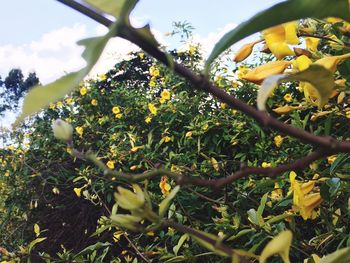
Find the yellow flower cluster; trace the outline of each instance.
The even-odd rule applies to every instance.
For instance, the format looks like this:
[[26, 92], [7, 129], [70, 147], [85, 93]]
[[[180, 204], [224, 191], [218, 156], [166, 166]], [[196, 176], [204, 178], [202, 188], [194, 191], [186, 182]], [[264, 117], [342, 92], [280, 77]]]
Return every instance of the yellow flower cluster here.
[[160, 103], [162, 104], [166, 102], [166, 100], [170, 100], [170, 98], [171, 96], [169, 91], [167, 90], [163, 90], [161, 93]]
[[119, 107], [118, 106], [114, 106], [112, 109], [112, 111], [115, 115], [115, 118], [119, 119], [123, 117], [121, 116], [123, 116]]
[[297, 175], [293, 170], [288, 177], [290, 177], [291, 187], [290, 189], [293, 193], [293, 209], [295, 212], [299, 212], [303, 219], [306, 220], [309, 218], [315, 218], [318, 214], [313, 210], [318, 207], [322, 201], [322, 199], [319, 191], [315, 191], [316, 177], [314, 180], [308, 181], [304, 183], [300, 183], [295, 179]]
[[171, 188], [170, 184], [168, 184], [167, 180], [169, 179], [165, 176], [162, 176], [159, 186], [163, 195], [166, 196], [170, 193]]

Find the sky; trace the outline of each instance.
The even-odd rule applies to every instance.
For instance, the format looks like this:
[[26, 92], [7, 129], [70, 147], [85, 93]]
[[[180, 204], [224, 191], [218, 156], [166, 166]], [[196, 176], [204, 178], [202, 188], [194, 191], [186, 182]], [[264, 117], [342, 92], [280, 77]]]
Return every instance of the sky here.
[[[38, 75], [42, 83], [48, 83], [68, 72], [79, 69], [85, 65], [80, 56], [82, 49], [74, 44], [80, 39], [103, 34], [107, 31], [104, 27], [55, 0], [10, 0], [0, 4], [2, 12], [0, 19], [0, 76], [6, 76], [9, 70], [15, 67], [22, 69], [25, 74], [34, 70]], [[282, 0], [219, 0], [215, 1], [209, 0], [179, 0], [175, 1], [159, 0], [141, 0], [132, 13], [132, 21], [137, 27], [149, 22], [158, 40], [163, 44], [171, 46], [172, 39], [165, 37], [165, 33], [172, 31], [172, 22], [177, 21], [189, 21], [194, 28], [195, 40], [203, 42], [206, 49], [211, 49], [216, 41], [226, 32], [258, 12]], [[118, 39], [109, 44], [99, 64], [94, 70], [94, 74], [106, 71], [115, 64], [115, 59], [119, 58], [124, 54], [135, 48], [126, 41]]]

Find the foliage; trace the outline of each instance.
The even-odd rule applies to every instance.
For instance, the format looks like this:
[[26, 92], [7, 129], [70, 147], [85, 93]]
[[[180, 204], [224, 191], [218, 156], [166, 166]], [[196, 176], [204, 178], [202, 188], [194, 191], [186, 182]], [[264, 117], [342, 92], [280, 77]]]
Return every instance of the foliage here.
[[[228, 52], [211, 65], [212, 70], [208, 80], [201, 74], [203, 59], [198, 45], [189, 42], [185, 51], [176, 50], [162, 53], [147, 27], [136, 29], [129, 24], [128, 16], [137, 1], [121, 1], [122, 5], [99, 5], [104, 1], [94, 1], [94, 6], [107, 13], [117, 12], [116, 32], [113, 28], [107, 37], [94, 39], [103, 45], [113, 32], [133, 41], [151, 55], [146, 55], [144, 51], [134, 52], [105, 74], [80, 82], [78, 89], [55, 102], [35, 118], [29, 129], [18, 130], [12, 134], [12, 145], [1, 150], [0, 205], [0, 232], [5, 234], [0, 242], [0, 253], [4, 259], [56, 262], [181, 262], [226, 262], [229, 256], [235, 262], [342, 262], [349, 257], [349, 206], [350, 194], [348, 176], [349, 99], [346, 84], [349, 78], [348, 55], [349, 24], [339, 19], [306, 19], [278, 25], [291, 19], [280, 17], [275, 10], [287, 4], [296, 15], [302, 5], [307, 10], [295, 18], [316, 17], [339, 13], [341, 18], [347, 18], [349, 9], [343, 10], [345, 1], [324, 13], [312, 13], [312, 1], [285, 1], [258, 15], [274, 14], [265, 25], [256, 25], [256, 17], [237, 28], [250, 27], [255, 32], [267, 26], [275, 26], [262, 32], [262, 39], [242, 47], [234, 57]], [[258, 60], [245, 60], [259, 44], [269, 56], [254, 53]], [[190, 25], [178, 23], [176, 30], [183, 28], [181, 39], [189, 35]], [[66, 90], [70, 90], [84, 75], [83, 69]], [[254, 108], [257, 103], [265, 106], [270, 115]], [[228, 46], [236, 41], [224, 39], [218, 46]], [[63, 88], [56, 82], [40, 89]], [[44, 98], [42, 106], [58, 96]], [[243, 37], [238, 29], [228, 34]], [[109, 24], [96, 13], [95, 20]], [[328, 83], [319, 83], [323, 73]], [[26, 102], [33, 104], [30, 93]], [[89, 44], [85, 52], [92, 51]]]

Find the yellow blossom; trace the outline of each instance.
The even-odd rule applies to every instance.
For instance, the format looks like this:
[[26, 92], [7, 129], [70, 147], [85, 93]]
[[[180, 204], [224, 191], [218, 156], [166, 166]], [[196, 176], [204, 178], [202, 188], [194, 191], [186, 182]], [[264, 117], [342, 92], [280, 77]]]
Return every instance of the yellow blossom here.
[[288, 101], [286, 102], [291, 102], [292, 100], [292, 95], [288, 93], [286, 94], [285, 94], [283, 98], [284, 98], [284, 100]]
[[83, 127], [79, 126], [75, 128], [75, 131], [80, 135], [78, 136], [82, 137], [84, 131]]
[[166, 196], [167, 195], [170, 193], [171, 187], [169, 183], [168, 185], [167, 178], [166, 176], [162, 176], [159, 186], [161, 190], [162, 194]]
[[167, 90], [163, 90], [161, 93], [161, 98], [166, 99], [164, 100], [169, 100], [170, 98], [170, 92]]
[[274, 189], [271, 193], [270, 197], [272, 198], [270, 199], [276, 200], [280, 200], [282, 198], [283, 194], [283, 192], [279, 184], [277, 183], [279, 182], [275, 182]]
[[142, 52], [141, 52], [137, 55], [139, 55], [139, 57], [141, 60], [144, 59], [145, 54]]
[[106, 74], [98, 74], [98, 77], [100, 81], [103, 81], [107, 79], [107, 78]]
[[286, 56], [291, 56], [295, 55], [288, 45], [289, 44], [295, 45], [299, 43], [299, 39], [297, 36], [297, 22], [290, 22], [283, 24], [264, 30], [262, 33], [267, 45], [270, 50], [278, 59], [282, 59]]
[[117, 114], [116, 113], [115, 118], [120, 119], [122, 118], [123, 114], [119, 113], [120, 114]]
[[147, 116], [145, 119], [146, 124], [147, 123], [150, 123], [152, 119], [150, 116]]
[[151, 113], [151, 114], [156, 115], [157, 113], [157, 109], [153, 103], [149, 103], [148, 106], [148, 108]]
[[271, 163], [265, 162], [263, 162], [261, 166], [264, 168], [266, 168], [271, 167]]
[[87, 88], [84, 86], [80, 88], [80, 93], [83, 97], [87, 92]]
[[318, 45], [320, 41], [320, 39], [319, 38], [307, 37], [305, 39], [307, 49], [312, 52], [316, 52], [318, 50], [317, 47], [318, 49]]
[[149, 86], [151, 87], [155, 87], [156, 86], [156, 82], [152, 80], [149, 82]]
[[279, 148], [283, 142], [283, 140], [284, 140], [282, 136], [278, 135], [274, 137], [274, 141], [276, 146]]
[[108, 165], [106, 166], [110, 169], [114, 169], [115, 167], [115, 162], [110, 160], [109, 160], [106, 165]]
[[75, 188], [73, 189], [75, 193], [77, 196], [77, 197], [81, 197], [81, 192], [82, 188]]
[[51, 109], [55, 109], [56, 107], [56, 105], [52, 103], [50, 103], [49, 108]]
[[163, 137], [164, 142], [166, 142], [166, 143], [170, 141], [171, 141], [171, 137], [167, 136], [164, 136], [166, 137]]
[[192, 131], [188, 131], [185, 135], [186, 138], [191, 138], [193, 134]]
[[92, 99], [91, 101], [91, 105], [96, 106], [98, 105], [98, 101], [96, 99]]
[[331, 164], [336, 160], [337, 156], [336, 155], [332, 155], [332, 156], [327, 157], [327, 160], [328, 164]]
[[322, 199], [319, 192], [310, 193], [314, 188], [315, 180], [309, 181], [305, 183], [301, 184], [295, 179], [297, 175], [293, 170], [290, 174], [291, 190], [293, 193], [293, 209], [295, 212], [299, 212], [303, 219], [306, 220], [313, 217], [315, 214], [314, 209], [318, 207], [322, 201]]
[[120, 108], [118, 106], [114, 106], [112, 109], [112, 112], [115, 114], [119, 114], [120, 112]]
[[154, 77], [158, 77], [160, 75], [160, 71], [159, 70], [156, 66], [151, 66], [149, 69], [149, 71], [150, 75]]
[[73, 98], [68, 98], [65, 100], [67, 104], [72, 104], [74, 102]]
[[167, 101], [163, 98], [160, 98], [159, 101], [162, 105], [163, 104]]
[[130, 170], [133, 171], [137, 169], [138, 168], [137, 165], [134, 165], [130, 167]]
[[64, 104], [60, 101], [59, 100], [56, 104], [57, 107], [62, 107], [63, 105]]
[[273, 61], [267, 63], [263, 65], [250, 70], [245, 74], [240, 77], [243, 79], [249, 81], [256, 84], [260, 85], [264, 79], [272, 75], [280, 74], [284, 72], [287, 67], [292, 63], [288, 61]]
[[252, 42], [244, 45], [238, 50], [233, 59], [236, 63], [245, 60], [252, 52], [254, 47], [257, 43], [261, 42], [261, 40], [257, 40], [257, 41]]

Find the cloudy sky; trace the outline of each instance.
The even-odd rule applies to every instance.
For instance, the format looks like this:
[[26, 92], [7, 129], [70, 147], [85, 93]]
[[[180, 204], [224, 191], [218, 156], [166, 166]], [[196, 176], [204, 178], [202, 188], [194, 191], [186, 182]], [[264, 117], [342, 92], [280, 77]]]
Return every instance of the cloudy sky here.
[[[30, 71], [35, 71], [43, 83], [49, 82], [70, 71], [79, 69], [85, 64], [80, 55], [82, 51], [75, 43], [80, 39], [103, 34], [107, 29], [55, 0], [37, 0], [33, 1], [23, 0], [12, 0], [10, 1], [2, 1], [1, 6], [2, 14], [0, 18], [1, 23], [0, 30], [0, 76], [6, 76], [9, 70], [15, 67], [21, 68], [26, 75]], [[160, 42], [172, 46], [172, 39], [166, 37], [165, 33], [172, 31], [172, 22], [177, 21], [189, 21], [194, 28], [195, 39], [202, 42], [209, 51], [217, 40], [227, 31], [262, 10], [282, 0], [220, 0], [216, 1], [206, 0], [179, 0], [175, 1], [163, 0], [141, 0], [132, 14], [132, 22], [139, 26], [150, 23], [154, 33]], [[120, 39], [114, 39], [108, 45], [100, 62], [92, 74], [106, 71], [110, 67], [114, 65], [117, 58], [135, 48], [129, 43]]]

